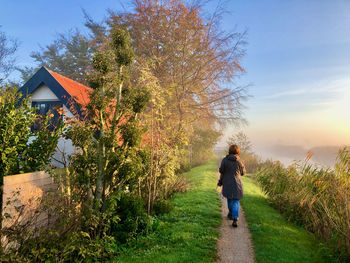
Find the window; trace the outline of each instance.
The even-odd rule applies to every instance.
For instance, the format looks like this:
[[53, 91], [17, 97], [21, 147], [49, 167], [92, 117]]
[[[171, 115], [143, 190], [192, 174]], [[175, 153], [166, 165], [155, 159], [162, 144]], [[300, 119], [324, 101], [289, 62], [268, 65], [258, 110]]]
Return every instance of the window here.
[[[62, 102], [58, 101], [39, 101], [37, 102], [33, 101], [32, 103], [32, 107], [35, 108], [38, 115], [43, 116], [47, 115], [49, 111], [54, 115], [51, 119], [49, 129], [52, 130], [58, 125], [60, 119], [62, 119], [62, 114], [58, 113], [59, 109], [63, 107], [63, 106]], [[38, 122], [33, 125], [32, 130], [36, 130], [40, 129], [40, 122]]]

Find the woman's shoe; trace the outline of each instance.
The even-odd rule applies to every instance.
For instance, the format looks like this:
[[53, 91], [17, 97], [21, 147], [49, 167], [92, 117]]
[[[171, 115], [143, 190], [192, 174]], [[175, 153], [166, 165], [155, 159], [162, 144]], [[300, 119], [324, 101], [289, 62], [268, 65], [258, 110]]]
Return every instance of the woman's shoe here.
[[229, 220], [233, 220], [232, 215], [231, 213], [228, 213], [227, 217]]
[[238, 227], [238, 219], [237, 218], [233, 218], [233, 221], [232, 226], [234, 227]]

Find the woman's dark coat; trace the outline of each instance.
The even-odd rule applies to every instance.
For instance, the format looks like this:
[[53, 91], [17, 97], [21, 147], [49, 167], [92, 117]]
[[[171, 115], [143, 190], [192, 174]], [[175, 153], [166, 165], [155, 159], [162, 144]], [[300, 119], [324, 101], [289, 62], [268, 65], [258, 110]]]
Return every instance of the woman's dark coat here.
[[239, 199], [243, 198], [243, 185], [240, 177], [246, 173], [245, 167], [238, 155], [228, 154], [222, 161], [221, 165], [219, 169], [220, 175], [219, 185], [223, 186], [222, 192], [223, 196], [229, 199]]

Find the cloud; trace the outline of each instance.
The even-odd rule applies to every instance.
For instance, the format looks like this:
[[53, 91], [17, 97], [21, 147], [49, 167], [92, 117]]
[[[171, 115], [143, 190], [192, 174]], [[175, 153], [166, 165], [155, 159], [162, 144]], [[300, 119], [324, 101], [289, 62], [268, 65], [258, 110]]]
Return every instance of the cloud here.
[[326, 103], [334, 102], [334, 99], [337, 98], [337, 99], [341, 98], [343, 94], [346, 94], [350, 87], [350, 78], [338, 78], [340, 79], [324, 80], [319, 82], [313, 83], [308, 83], [303, 87], [295, 89], [291, 88], [287, 90], [275, 93], [261, 97], [261, 99], [273, 99], [303, 95], [308, 95], [312, 99], [320, 99]]
[[300, 89], [298, 90], [292, 90], [281, 92], [276, 93], [262, 97], [264, 99], [272, 99], [282, 97], [298, 95], [304, 94], [309, 92], [305, 89]]

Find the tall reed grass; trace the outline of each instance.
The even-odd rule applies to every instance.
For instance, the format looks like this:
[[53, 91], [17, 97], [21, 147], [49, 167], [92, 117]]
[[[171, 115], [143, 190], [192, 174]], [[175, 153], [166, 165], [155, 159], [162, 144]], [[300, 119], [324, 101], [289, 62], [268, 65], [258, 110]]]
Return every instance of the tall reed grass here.
[[240, 156], [245, 166], [247, 173], [254, 173], [254, 174], [263, 167], [268, 166], [266, 165], [271, 164], [274, 163], [270, 160], [269, 159], [264, 161], [257, 155], [253, 153], [241, 153], [241, 156]]
[[350, 150], [345, 148], [339, 152], [334, 169], [318, 167], [307, 162], [312, 157], [309, 154], [304, 162], [295, 164], [286, 168], [278, 162], [272, 164], [268, 164], [258, 172], [257, 179], [265, 193], [269, 196], [273, 204], [287, 216], [291, 220], [303, 225], [307, 229], [322, 237], [332, 246], [338, 251], [341, 260], [345, 262], [350, 262]]

